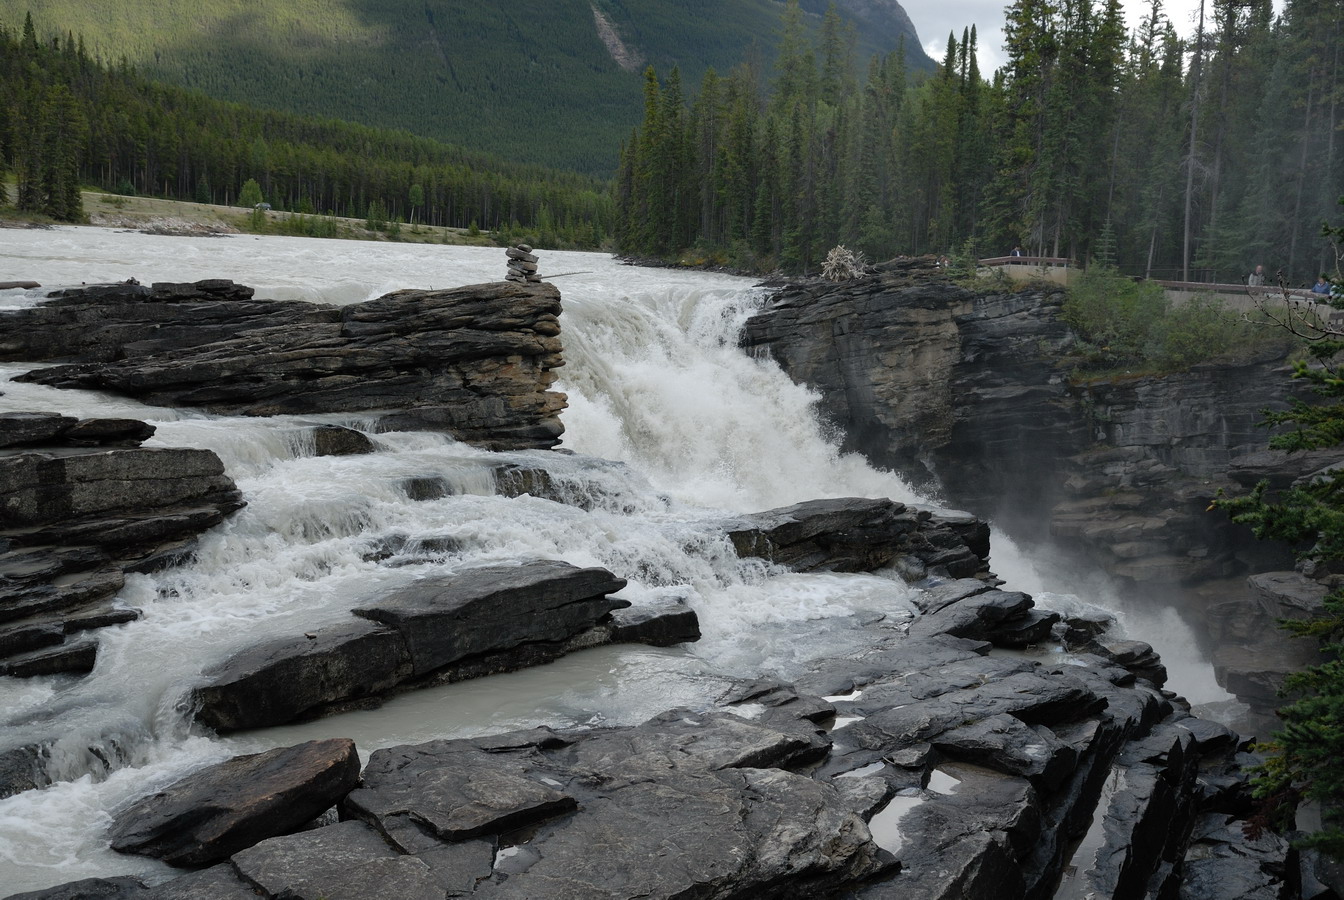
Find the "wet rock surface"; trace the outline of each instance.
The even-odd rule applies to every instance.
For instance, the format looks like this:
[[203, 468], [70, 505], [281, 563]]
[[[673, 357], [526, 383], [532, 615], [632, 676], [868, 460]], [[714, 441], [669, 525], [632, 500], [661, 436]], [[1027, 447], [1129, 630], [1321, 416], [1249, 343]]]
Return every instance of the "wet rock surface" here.
[[1272, 615], [1261, 615], [1263, 586], [1242, 584], [1244, 575], [1292, 568], [1288, 548], [1259, 540], [1210, 505], [1221, 490], [1240, 495], [1262, 479], [1277, 491], [1342, 461], [1338, 449], [1289, 454], [1265, 449], [1264, 410], [1283, 408], [1298, 393], [1277, 349], [1235, 364], [1208, 363], [1175, 374], [1075, 378], [1069, 359], [1079, 340], [1062, 319], [1063, 290], [1046, 284], [967, 291], [924, 260], [906, 259], [880, 265], [869, 276], [842, 284], [814, 283], [786, 287], [744, 327], [743, 346], [768, 352], [795, 380], [821, 392], [819, 408], [845, 434], [845, 446], [919, 483], [934, 480], [948, 501], [988, 516], [1022, 545], [1048, 545], [1111, 575], [1136, 604], [1184, 603], [1214, 636], [1219, 682], [1260, 713], [1247, 726], [1263, 731], [1284, 675], [1316, 657], [1314, 647], [1275, 632]]
[[243, 756], [206, 768], [132, 805], [117, 815], [108, 834], [115, 851], [152, 856], [178, 867], [198, 867], [218, 862], [262, 840], [298, 829], [349, 793], [359, 781], [359, 759], [352, 741], [334, 738]]
[[184, 285], [105, 285], [58, 292], [42, 306], [0, 313], [6, 337], [0, 345], [0, 360], [79, 360], [31, 372], [19, 379], [53, 386], [104, 389], [158, 405], [198, 407], [218, 413], [260, 415], [353, 412], [378, 412], [383, 430], [436, 430], [488, 449], [550, 448], [559, 442], [564, 396], [549, 390], [561, 365], [560, 294], [552, 285], [503, 282], [438, 291], [403, 290], [356, 305], [332, 307], [293, 301], [255, 301], [250, 288], [215, 281]]
[[[695, 611], [668, 596], [631, 608], [628, 601], [608, 596], [624, 587], [625, 581], [600, 568], [580, 569], [562, 562], [539, 560], [520, 566], [482, 567], [447, 576], [430, 576], [352, 610], [358, 621], [276, 639], [244, 651], [206, 673], [206, 683], [192, 691], [190, 702], [198, 721], [220, 733], [269, 726], [379, 703], [392, 692], [519, 669], [550, 661], [575, 650], [617, 642], [636, 642], [662, 647], [700, 639], [700, 627]], [[988, 537], [984, 524], [960, 513], [935, 514], [890, 501], [849, 498], [806, 503], [719, 523], [740, 554], [803, 570], [874, 571], [901, 557], [926, 571], [987, 575]], [[957, 611], [962, 631], [1007, 635], [1026, 622], [1054, 622], [1031, 612], [1027, 596], [1015, 594], [1002, 610], [994, 601], [1002, 592], [991, 592]], [[956, 633], [959, 627], [930, 617], [920, 628], [927, 633]], [[991, 590], [989, 581], [967, 578], [978, 594]]]
[[[819, 662], [792, 685], [768, 679], [739, 683], [712, 709], [672, 709], [638, 726], [531, 730], [386, 748], [373, 752], [359, 782], [343, 789], [341, 823], [255, 841], [215, 867], [148, 889], [133, 885], [117, 896], [192, 897], [211, 886], [220, 896], [305, 897], [406, 897], [680, 897], [1033, 898], [1051, 896], [1062, 876], [1075, 879], [1099, 896], [1274, 896], [1294, 859], [1279, 838], [1248, 839], [1211, 781], [1235, 776], [1240, 739], [1223, 728], [1191, 717], [1181, 702], [1116, 662], [1130, 657], [1081, 656], [1071, 663], [994, 653], [992, 643], [944, 632], [913, 636], [874, 621], [868, 647], [848, 658]], [[935, 589], [930, 606], [946, 612], [964, 604], [994, 633], [997, 606], [976, 601], [994, 592], [964, 580]], [[1089, 832], [1097, 835], [1074, 857], [1071, 846]]]
[[986, 523], [965, 515], [916, 509], [888, 499], [841, 498], [812, 501], [742, 517], [728, 526], [728, 535], [739, 557], [758, 557], [797, 571], [870, 572], [899, 561], [918, 568], [920, 577], [934, 570], [946, 577], [965, 577], [988, 571], [989, 531]]
[[155, 430], [144, 422], [126, 419], [81, 419], [44, 412], [17, 412], [0, 414], [0, 674], [22, 677], [90, 671], [94, 665], [98, 644], [85, 633], [136, 619], [138, 612], [114, 603], [128, 573], [150, 571], [189, 555], [197, 537], [245, 504], [216, 454], [208, 450], [139, 447]]

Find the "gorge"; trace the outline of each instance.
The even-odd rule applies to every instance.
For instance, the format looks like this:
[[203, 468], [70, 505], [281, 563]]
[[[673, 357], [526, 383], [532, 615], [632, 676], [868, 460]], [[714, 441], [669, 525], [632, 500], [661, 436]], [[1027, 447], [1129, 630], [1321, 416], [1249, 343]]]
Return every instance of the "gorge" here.
[[[1281, 842], [1247, 843], [1233, 821], [1247, 809], [1233, 769], [1241, 741], [1161, 689], [1162, 666], [1087, 597], [1032, 599], [985, 571], [1007, 575], [971, 517], [919, 512], [929, 502], [899, 479], [828, 443], [812, 412], [818, 396], [735, 346], [791, 307], [788, 297], [755, 321], [767, 295], [741, 278], [620, 267], [598, 255], [565, 254], [562, 270], [591, 270], [562, 283], [565, 366], [555, 387], [569, 395], [560, 450], [473, 447], [437, 430], [377, 425], [385, 410], [265, 410], [262, 417], [164, 407], [88, 391], [136, 381], [119, 360], [100, 371], [3, 363], [3, 409], [149, 421], [156, 430], [144, 445], [210, 450], [248, 504], [200, 537], [186, 564], [128, 575], [118, 598], [141, 617], [103, 630], [92, 674], [2, 680], [7, 740], [54, 741], [44, 768], [53, 784], [0, 800], [0, 854], [8, 886], [35, 890], [80, 878], [101, 878], [109, 896], [355, 896], [397, 878], [399, 896], [862, 896], [1134, 896], [1206, 881], [1210, 896], [1226, 896], [1218, 861], [1231, 859], [1251, 890], [1277, 897], [1297, 882], [1297, 864]], [[218, 736], [194, 723], [184, 696], [234, 655], [271, 638], [322, 642], [323, 629], [347, 627], [351, 610], [435, 579], [539, 559], [609, 572], [609, 602], [694, 611], [701, 639], [667, 646], [597, 645], [534, 669], [430, 686], [339, 715]], [[503, 270], [502, 251], [113, 235], [65, 228], [23, 242], [7, 261], [49, 286], [139, 278], [149, 284], [228, 278], [272, 299], [317, 301], [345, 309], [405, 288], [493, 282]], [[183, 879], [155, 860], [110, 852], [108, 832], [136, 802], [232, 756], [349, 738], [367, 759], [362, 786], [339, 799], [341, 823], [271, 838]], [[955, 329], [981, 306], [1037, 315], [1043, 303], [1009, 295], [985, 301], [943, 285], [941, 302], [945, 343], [912, 338], [924, 355], [976, 359]], [[931, 460], [965, 400], [957, 396], [916, 424], [882, 426], [928, 442], [908, 455]], [[318, 456], [316, 430], [335, 426], [365, 435], [373, 452]], [[790, 373], [815, 384], [832, 419], [865, 388], [857, 380], [830, 394], [823, 374]], [[820, 525], [846, 497], [890, 498], [838, 528]], [[858, 532], [889, 548], [895, 533], [924, 535], [922, 550], [859, 551]], [[815, 297], [803, 304], [831, 335], [848, 328]], [[1005, 405], [1056, 386], [986, 390]], [[924, 368], [924, 394], [966, 382]], [[36, 290], [2, 301], [21, 315], [44, 299]], [[891, 359], [885, 370], [915, 377], [920, 369]], [[1117, 477], [1152, 469], [1121, 458]], [[1070, 650], [1045, 638], [1058, 623]], [[848, 322], [880, 323], [876, 309]]]

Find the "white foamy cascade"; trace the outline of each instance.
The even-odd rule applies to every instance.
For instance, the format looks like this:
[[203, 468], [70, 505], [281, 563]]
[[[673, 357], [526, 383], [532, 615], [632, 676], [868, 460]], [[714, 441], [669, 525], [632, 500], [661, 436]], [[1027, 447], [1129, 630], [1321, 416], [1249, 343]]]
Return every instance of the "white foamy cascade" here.
[[[858, 646], [850, 623], [856, 613], [910, 616], [909, 587], [876, 576], [794, 575], [739, 561], [712, 524], [727, 514], [756, 511], [816, 497], [854, 495], [912, 497], [900, 480], [837, 453], [813, 417], [814, 397], [769, 365], [738, 352], [735, 333], [763, 296], [744, 278], [624, 267], [598, 254], [543, 254], [543, 269], [582, 273], [563, 279], [567, 447], [579, 455], [538, 452], [492, 454], [425, 433], [375, 434], [380, 451], [366, 456], [314, 457], [309, 432], [318, 421], [369, 429], [369, 422], [350, 416], [251, 419], [155, 408], [100, 394], [4, 382], [0, 408], [52, 410], [75, 416], [136, 416], [157, 426], [151, 445], [205, 447], [219, 454], [249, 505], [203, 538], [190, 565], [130, 578], [119, 599], [144, 613], [136, 622], [101, 631], [98, 665], [88, 678], [0, 679], [7, 735], [21, 741], [61, 736], [53, 755], [54, 786], [0, 801], [0, 882], [17, 891], [93, 875], [128, 873], [162, 879], [167, 871], [154, 862], [107, 852], [103, 831], [117, 807], [200, 766], [232, 754], [326, 736], [352, 736], [365, 754], [379, 746], [537, 725], [636, 722], [673, 705], [706, 706], [734, 676], [796, 673], [807, 660]], [[206, 669], [245, 646], [344, 620], [355, 605], [426, 574], [538, 557], [606, 567], [631, 582], [622, 595], [636, 604], [661, 596], [681, 597], [698, 611], [706, 638], [689, 648], [612, 647], [581, 653], [540, 669], [403, 695], [379, 709], [222, 739], [193, 732], [181, 700]], [[355, 303], [403, 287], [442, 287], [499, 279], [505, 262], [500, 250], [272, 239], [164, 238], [63, 227], [0, 249], [0, 265], [51, 286], [137, 277], [141, 282], [229, 278], [258, 288], [258, 296]], [[590, 507], [495, 495], [490, 468], [502, 462], [545, 466], [561, 490]], [[418, 477], [441, 477], [456, 493], [438, 500], [411, 502], [400, 483]], [[46, 290], [0, 294], [0, 305], [31, 305]], [[5, 380], [31, 367], [7, 365], [0, 372]], [[453, 547], [426, 556], [417, 547]]]

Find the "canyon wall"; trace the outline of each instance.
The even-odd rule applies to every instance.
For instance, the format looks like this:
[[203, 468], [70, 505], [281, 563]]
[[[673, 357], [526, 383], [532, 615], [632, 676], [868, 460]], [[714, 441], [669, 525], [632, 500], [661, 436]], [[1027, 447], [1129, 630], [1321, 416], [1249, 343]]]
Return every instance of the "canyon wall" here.
[[1207, 363], [1167, 376], [1119, 372], [1104, 378], [1078, 377], [1070, 357], [1080, 340], [1060, 316], [1066, 294], [1056, 286], [1013, 286], [974, 291], [953, 283], [942, 270], [922, 260], [896, 260], [855, 282], [798, 284], [780, 292], [744, 329], [742, 344], [775, 358], [796, 381], [810, 385], [822, 395], [818, 407], [843, 434], [846, 447], [939, 493], [941, 500], [990, 518], [1023, 544], [1056, 547], [1120, 580], [1131, 593], [1179, 604], [1202, 624], [1222, 682], [1254, 705], [1272, 706], [1281, 676], [1312, 657], [1313, 649], [1277, 634], [1272, 621], [1287, 608], [1309, 616], [1329, 583], [1303, 574], [1248, 586], [1245, 575], [1293, 568], [1290, 548], [1262, 543], [1210, 505], [1221, 489], [1237, 495], [1265, 477], [1280, 488], [1339, 459], [1340, 453], [1288, 454], [1266, 450], [1269, 433], [1258, 425], [1267, 408], [1283, 408], [1296, 389], [1281, 351], [1269, 350], [1239, 363]]

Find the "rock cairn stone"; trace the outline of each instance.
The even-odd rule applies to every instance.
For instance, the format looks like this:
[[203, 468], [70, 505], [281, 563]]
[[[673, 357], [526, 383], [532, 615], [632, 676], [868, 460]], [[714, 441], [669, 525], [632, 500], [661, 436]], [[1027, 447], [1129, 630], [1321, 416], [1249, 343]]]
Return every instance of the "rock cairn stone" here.
[[532, 251], [532, 247], [526, 244], [521, 243], [506, 249], [506, 254], [508, 258], [508, 270], [505, 280], [520, 283], [540, 283], [541, 279], [537, 273], [538, 269], [538, 258]]

